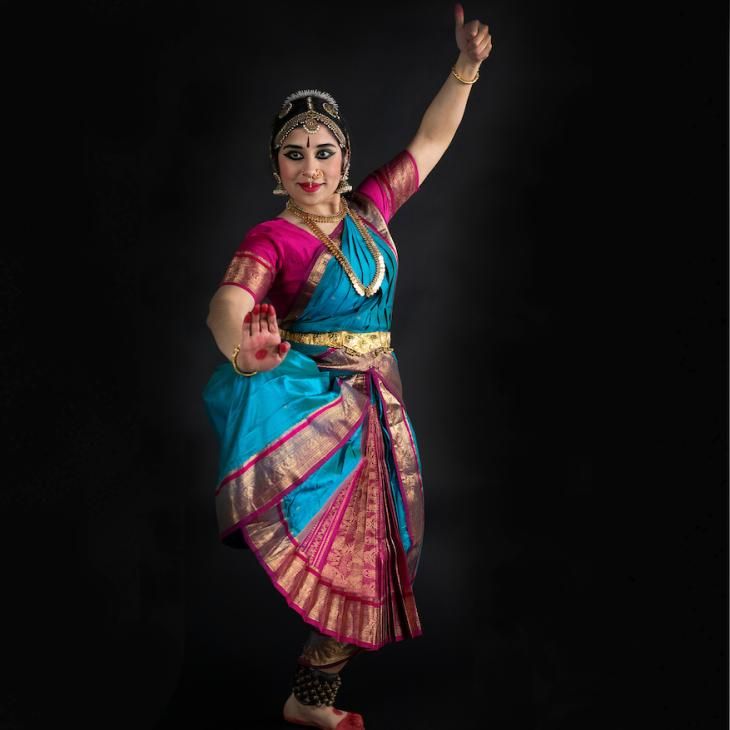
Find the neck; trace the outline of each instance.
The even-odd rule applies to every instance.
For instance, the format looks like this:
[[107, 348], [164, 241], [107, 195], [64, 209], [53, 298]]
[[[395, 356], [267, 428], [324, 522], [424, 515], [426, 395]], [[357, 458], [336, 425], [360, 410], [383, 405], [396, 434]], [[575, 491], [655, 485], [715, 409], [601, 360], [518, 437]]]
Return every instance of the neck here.
[[305, 212], [315, 215], [328, 216], [333, 216], [339, 214], [341, 203], [341, 197], [338, 193], [333, 195], [325, 201], [312, 205], [301, 204], [301, 203], [292, 200], [292, 203]]

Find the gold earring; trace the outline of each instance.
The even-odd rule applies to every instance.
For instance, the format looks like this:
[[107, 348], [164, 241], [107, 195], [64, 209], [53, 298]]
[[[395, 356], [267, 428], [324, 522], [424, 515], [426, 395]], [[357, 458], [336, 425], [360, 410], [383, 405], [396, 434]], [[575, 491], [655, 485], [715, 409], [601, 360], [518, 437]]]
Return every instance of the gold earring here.
[[337, 193], [341, 193], [350, 192], [352, 188], [348, 181], [349, 172], [350, 164], [348, 155], [344, 168], [342, 177], [337, 187], [334, 192]]
[[283, 188], [280, 176], [275, 172], [273, 174], [277, 184], [272, 193], [275, 195], [283, 196], [287, 196], [288, 194], [284, 188]]
[[352, 186], [348, 182], [347, 176], [343, 176], [338, 186], [334, 192], [337, 193], [343, 193], [352, 191]]

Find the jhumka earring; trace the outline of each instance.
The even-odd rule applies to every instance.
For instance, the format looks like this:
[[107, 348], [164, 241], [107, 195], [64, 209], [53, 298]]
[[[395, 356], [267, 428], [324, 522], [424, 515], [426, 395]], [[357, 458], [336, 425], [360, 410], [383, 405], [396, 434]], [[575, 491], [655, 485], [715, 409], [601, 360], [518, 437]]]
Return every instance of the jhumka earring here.
[[283, 196], [287, 196], [288, 194], [284, 188], [283, 188], [280, 176], [275, 172], [273, 174], [277, 184], [272, 193], [275, 195]]
[[334, 192], [337, 193], [343, 193], [350, 192], [352, 188], [348, 181], [349, 171], [350, 166], [349, 159], [349, 154], [348, 158], [344, 168], [343, 175], [338, 186]]
[[337, 193], [342, 193], [351, 192], [352, 188], [348, 181], [347, 176], [343, 176], [338, 186], [334, 192]]

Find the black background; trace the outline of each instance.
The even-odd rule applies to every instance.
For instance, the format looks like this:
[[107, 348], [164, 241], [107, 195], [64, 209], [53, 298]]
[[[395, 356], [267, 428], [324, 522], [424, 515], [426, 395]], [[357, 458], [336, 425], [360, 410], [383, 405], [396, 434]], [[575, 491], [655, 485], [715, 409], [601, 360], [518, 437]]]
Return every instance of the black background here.
[[[725, 727], [727, 672], [727, 16], [669, 6], [655, 10], [524, 0], [465, 6], [466, 16], [488, 22], [495, 42], [451, 148], [390, 226], [401, 254], [393, 327], [406, 400], [423, 455], [427, 534], [415, 589], [425, 636], [358, 658], [344, 671], [340, 705], [363, 713], [370, 729], [450, 728]], [[3, 491], [8, 681], [2, 686], [2, 728], [37, 727], [45, 717], [110, 728], [219, 727], [276, 728], [306, 627], [271, 586], [251, 554], [219, 545], [213, 504], [217, 449], [200, 394], [220, 356], [205, 325], [208, 300], [246, 229], [279, 211], [266, 153], [270, 120], [286, 94], [303, 87], [333, 93], [351, 123], [354, 182], [405, 148], [456, 58], [451, 3], [369, 3], [365, 6], [284, 2], [250, 7], [229, 2], [84, 2], [79, 12], [3, 5], [4, 85], [13, 134], [6, 134], [8, 238], [3, 248], [4, 431], [9, 479]]]

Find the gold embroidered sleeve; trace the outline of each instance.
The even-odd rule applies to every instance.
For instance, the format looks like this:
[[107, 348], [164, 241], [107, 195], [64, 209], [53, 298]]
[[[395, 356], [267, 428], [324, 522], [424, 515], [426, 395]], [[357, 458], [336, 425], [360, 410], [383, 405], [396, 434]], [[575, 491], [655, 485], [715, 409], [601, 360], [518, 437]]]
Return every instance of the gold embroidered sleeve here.
[[393, 159], [370, 174], [357, 190], [368, 197], [373, 201], [387, 223], [391, 220], [396, 212], [419, 188], [419, 178], [417, 166], [413, 157], [408, 150], [404, 150]]
[[264, 298], [271, 287], [275, 276], [275, 272], [273, 266], [263, 258], [249, 251], [242, 251], [235, 254], [226, 271], [220, 285], [236, 285], [247, 290], [253, 297], [256, 302], [260, 302]]

